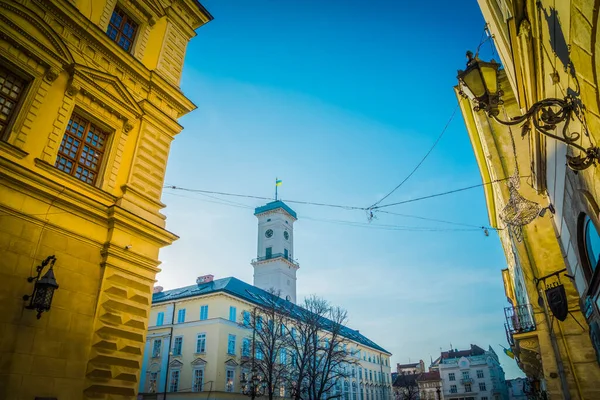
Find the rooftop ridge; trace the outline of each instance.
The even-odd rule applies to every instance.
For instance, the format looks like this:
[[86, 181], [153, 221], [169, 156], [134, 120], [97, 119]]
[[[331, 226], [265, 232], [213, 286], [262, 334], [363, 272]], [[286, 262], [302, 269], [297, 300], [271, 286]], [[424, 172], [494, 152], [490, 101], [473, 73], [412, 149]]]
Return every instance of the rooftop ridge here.
[[[206, 283], [192, 285], [152, 294], [152, 305], [204, 295], [212, 293], [224, 292], [261, 306], [261, 296], [271, 296], [271, 294], [264, 290], [251, 285], [234, 277], [226, 277]], [[346, 338], [371, 348], [385, 353], [391, 356], [391, 353], [357, 331], [344, 325], [342, 335]], [[281, 299], [284, 303], [289, 303], [293, 311], [294, 308], [303, 309], [303, 307], [292, 303], [286, 300]], [[331, 320], [327, 319], [327, 323], [333, 323]]]

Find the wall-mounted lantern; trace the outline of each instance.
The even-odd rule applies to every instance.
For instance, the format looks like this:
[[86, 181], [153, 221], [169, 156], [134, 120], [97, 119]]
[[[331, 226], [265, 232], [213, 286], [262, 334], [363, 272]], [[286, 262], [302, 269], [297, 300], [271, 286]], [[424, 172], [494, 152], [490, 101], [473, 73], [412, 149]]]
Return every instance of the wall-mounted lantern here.
[[[56, 261], [56, 257], [53, 255], [48, 257], [36, 268], [37, 272], [37, 276], [27, 278], [28, 282], [35, 282], [33, 291], [31, 295], [23, 295], [23, 301], [30, 301], [28, 305], [24, 308], [29, 309], [37, 310], [37, 318], [40, 319], [43, 312], [50, 310], [54, 292], [59, 286], [56, 281], [54, 276], [53, 267]], [[40, 278], [42, 271], [50, 263], [50, 267], [43, 277]]]
[[[498, 72], [501, 65], [492, 60], [488, 62], [483, 62], [475, 55], [470, 50], [467, 54], [468, 62], [465, 71], [459, 70], [457, 78], [460, 86], [460, 94], [474, 102], [474, 111], [482, 110], [499, 123], [505, 125], [517, 125], [523, 123], [522, 130], [523, 136], [531, 132], [531, 122], [535, 130], [546, 136], [562, 142], [581, 151], [584, 154], [577, 156], [567, 156], [567, 162], [569, 167], [574, 170], [583, 170], [593, 165], [600, 160], [600, 148], [593, 146], [585, 148], [575, 142], [580, 138], [580, 133], [568, 131], [569, 123], [576, 117], [580, 116], [582, 107], [575, 98], [569, 95], [563, 99], [549, 98], [536, 102], [521, 116], [513, 117], [507, 121], [499, 119], [499, 106], [504, 103], [501, 98], [503, 93], [500, 89], [498, 81]], [[565, 122], [561, 132], [555, 132], [558, 124]]]

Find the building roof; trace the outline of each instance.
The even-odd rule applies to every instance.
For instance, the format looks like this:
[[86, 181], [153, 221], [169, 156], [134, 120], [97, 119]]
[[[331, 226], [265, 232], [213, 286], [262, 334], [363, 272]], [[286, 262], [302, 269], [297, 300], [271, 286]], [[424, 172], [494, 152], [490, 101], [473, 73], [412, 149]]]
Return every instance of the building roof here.
[[395, 387], [400, 387], [417, 386], [417, 378], [419, 377], [420, 373], [410, 374], [403, 374], [399, 373], [393, 383], [394, 388]]
[[416, 368], [420, 366], [420, 364], [418, 361], [417, 363], [401, 364], [397, 364], [397, 368], [403, 369], [404, 368]]
[[470, 344], [471, 348], [468, 350], [454, 350], [454, 349], [441, 353], [441, 360], [448, 359], [458, 358], [465, 357], [483, 355], [485, 354], [485, 350], [476, 345]]
[[[251, 285], [236, 278], [232, 277], [228, 277], [212, 281], [153, 294], [152, 300], [152, 304], [156, 304], [221, 292], [227, 293], [252, 303], [263, 306], [268, 304], [268, 298], [272, 295], [266, 291]], [[343, 336], [358, 343], [391, 355], [392, 354], [357, 331], [345, 326], [342, 331]], [[293, 314], [295, 310], [303, 308], [290, 302], [282, 299], [282, 301], [291, 307]], [[332, 323], [329, 319], [325, 321]]]
[[277, 200], [272, 202], [266, 204], [266, 205], [255, 208], [255, 215], [261, 214], [266, 212], [278, 209], [282, 209], [295, 219], [297, 219], [297, 213], [293, 210], [281, 200]]
[[419, 381], [440, 381], [441, 379], [439, 371], [429, 371], [431, 372], [426, 372], [421, 374], [417, 379]]

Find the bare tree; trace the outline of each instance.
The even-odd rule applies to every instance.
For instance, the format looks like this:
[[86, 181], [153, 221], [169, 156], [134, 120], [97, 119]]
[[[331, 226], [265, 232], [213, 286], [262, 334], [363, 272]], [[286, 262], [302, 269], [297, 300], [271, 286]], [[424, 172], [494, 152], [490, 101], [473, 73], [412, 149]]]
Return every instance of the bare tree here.
[[347, 322], [347, 312], [339, 307], [333, 307], [325, 300], [314, 296], [306, 298], [303, 308], [294, 309], [295, 326], [288, 337], [288, 346], [291, 350], [293, 363], [291, 377], [292, 398], [296, 400], [311, 399], [333, 399], [341, 396], [340, 384], [350, 377], [352, 369], [358, 364], [358, 360], [352, 353], [350, 340], [343, 335], [345, 326]]
[[278, 292], [270, 290], [267, 295], [261, 297], [261, 304], [256, 306], [247, 314], [242, 316], [242, 325], [252, 330], [250, 356], [242, 356], [241, 363], [241, 368], [251, 371], [245, 378], [245, 394], [254, 399], [263, 395], [272, 400], [279, 392], [280, 387], [287, 384], [288, 369], [282, 353], [285, 353], [286, 339], [287, 332], [285, 327], [288, 322], [289, 307], [287, 302], [281, 299]]
[[395, 397], [396, 400], [417, 400], [419, 397], [419, 389], [418, 385], [417, 380], [420, 374], [412, 374], [404, 372], [400, 372], [397, 377], [393, 384]]

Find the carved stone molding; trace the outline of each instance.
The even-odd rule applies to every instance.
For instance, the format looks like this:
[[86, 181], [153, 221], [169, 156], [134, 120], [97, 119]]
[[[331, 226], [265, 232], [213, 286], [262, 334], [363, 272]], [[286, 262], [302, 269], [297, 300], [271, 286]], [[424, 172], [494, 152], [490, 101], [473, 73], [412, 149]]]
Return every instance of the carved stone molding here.
[[48, 69], [44, 75], [44, 80], [50, 83], [54, 82], [60, 73], [59, 69], [53, 68], [52, 67]]
[[133, 127], [133, 125], [127, 120], [125, 120], [123, 126], [123, 132], [125, 133], [129, 133]]
[[73, 97], [77, 95], [81, 89], [81, 85], [75, 83], [71, 80], [67, 86], [66, 93], [69, 97]]

